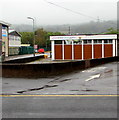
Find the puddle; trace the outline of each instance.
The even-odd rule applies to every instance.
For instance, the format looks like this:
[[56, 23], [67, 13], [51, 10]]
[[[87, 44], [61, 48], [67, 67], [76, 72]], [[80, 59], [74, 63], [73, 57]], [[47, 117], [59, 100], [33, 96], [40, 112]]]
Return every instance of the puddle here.
[[10, 84], [8, 83], [3, 83], [6, 84]]
[[80, 91], [78, 90], [69, 90], [72, 91]]
[[72, 79], [63, 79], [65, 80], [61, 80], [58, 82], [63, 82], [71, 80]]
[[111, 72], [112, 74], [113, 70], [112, 69], [110, 70], [108, 70], [103, 73], [110, 73]]
[[112, 77], [113, 75], [113, 69], [108, 69], [110, 70], [107, 70], [102, 73], [101, 74], [102, 79], [103, 78]]
[[45, 85], [44, 88], [55, 87], [59, 86], [57, 85]]
[[80, 90], [83, 91], [89, 92], [94, 91], [99, 91], [97, 90], [85, 89], [87, 90]]
[[28, 89], [23, 91], [19, 91], [16, 93], [22, 93], [32, 91], [43, 90], [41, 89], [48, 88], [57, 87], [59, 85], [45, 85], [42, 87], [38, 88]]
[[87, 70], [81, 71], [84, 72], [92, 73], [97, 71], [106, 69], [108, 67], [99, 67], [95, 68], [92, 68]]
[[28, 91], [19, 91], [16, 93], [23, 93]]
[[49, 82], [49, 83], [56, 82], [65, 82], [71, 80], [70, 78], [62, 79], [60, 81], [60, 78], [58, 78], [54, 79], [54, 80]]
[[95, 91], [99, 91], [97, 90], [86, 89], [84, 90], [69, 90], [72, 91], [84, 91], [88, 92]]

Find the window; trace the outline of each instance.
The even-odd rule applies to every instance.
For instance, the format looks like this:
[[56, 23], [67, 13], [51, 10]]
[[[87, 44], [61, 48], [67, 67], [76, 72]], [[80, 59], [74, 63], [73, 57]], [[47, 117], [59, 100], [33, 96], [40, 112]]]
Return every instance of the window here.
[[92, 42], [92, 40], [87, 40], [87, 44], [91, 44]]
[[102, 40], [98, 40], [98, 43], [102, 43]]
[[104, 43], [108, 43], [108, 40], [104, 40]]
[[83, 42], [80, 40], [74, 40], [74, 44], [81, 44]]
[[104, 40], [104, 43], [108, 44], [112, 43], [112, 40]]
[[10, 35], [9, 38], [9, 40], [14, 40], [14, 36]]
[[84, 44], [87, 44], [87, 40], [84, 40]]
[[112, 40], [108, 40], [108, 43], [112, 43]]
[[98, 41], [99, 40], [94, 40], [94, 44], [95, 42], [97, 45]]
[[98, 39], [93, 41], [95, 42], [93, 43], [97, 44], [101, 44], [102, 42], [103, 41]]
[[62, 44], [62, 41], [60, 40], [55, 40], [55, 44]]

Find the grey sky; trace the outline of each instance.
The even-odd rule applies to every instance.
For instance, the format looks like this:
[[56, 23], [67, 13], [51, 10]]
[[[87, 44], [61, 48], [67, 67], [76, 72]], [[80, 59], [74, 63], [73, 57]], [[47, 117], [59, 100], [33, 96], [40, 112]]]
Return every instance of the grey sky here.
[[[12, 24], [31, 24], [31, 20], [28, 20], [27, 17], [29, 16], [35, 18], [36, 25], [44, 25], [63, 24], [74, 24], [86, 22], [92, 21], [90, 20], [96, 21], [99, 16], [100, 21], [101, 20], [116, 20], [117, 16], [117, 1], [119, 0], [0, 0], [0, 20], [2, 20], [8, 22]], [[65, 8], [67, 9], [63, 9], [63, 7]]]

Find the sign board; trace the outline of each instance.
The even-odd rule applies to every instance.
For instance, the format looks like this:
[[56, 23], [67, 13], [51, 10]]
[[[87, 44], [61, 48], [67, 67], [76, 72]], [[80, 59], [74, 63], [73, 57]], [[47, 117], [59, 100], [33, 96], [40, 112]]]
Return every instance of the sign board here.
[[34, 49], [37, 49], [38, 47], [38, 45], [34, 45]]
[[4, 28], [2, 28], [2, 37], [7, 37], [7, 30]]
[[79, 39], [79, 36], [50, 36], [50, 40], [74, 40]]

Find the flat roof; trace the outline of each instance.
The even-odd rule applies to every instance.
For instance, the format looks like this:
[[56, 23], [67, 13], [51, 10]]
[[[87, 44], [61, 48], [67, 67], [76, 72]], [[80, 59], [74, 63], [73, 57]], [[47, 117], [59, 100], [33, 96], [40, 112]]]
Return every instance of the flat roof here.
[[63, 36], [50, 36], [50, 40], [86, 40], [89, 39], [87, 40], [92, 39], [90, 40], [95, 39], [117, 39], [117, 34], [97, 34], [99, 35], [95, 34], [97, 35], [77, 35]]

